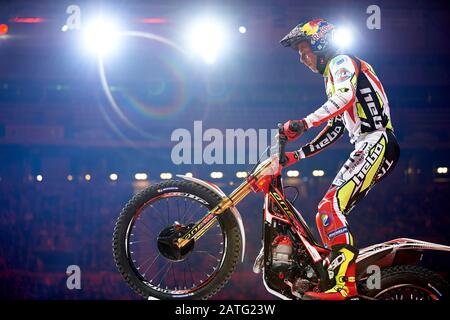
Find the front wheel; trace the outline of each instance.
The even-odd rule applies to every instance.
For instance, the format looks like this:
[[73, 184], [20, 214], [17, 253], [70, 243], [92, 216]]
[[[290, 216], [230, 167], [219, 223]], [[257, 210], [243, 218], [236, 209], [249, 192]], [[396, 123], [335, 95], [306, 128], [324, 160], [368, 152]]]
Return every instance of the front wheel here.
[[449, 300], [450, 289], [448, 284], [442, 277], [431, 271], [422, 267], [414, 265], [400, 265], [387, 268], [381, 271], [381, 276], [380, 289], [372, 289], [362, 288], [365, 295], [378, 300]]
[[176, 250], [170, 243], [195, 225], [204, 215], [221, 201], [221, 197], [205, 187], [189, 181], [168, 181], [148, 187], [134, 196], [123, 209], [117, 221], [113, 236], [113, 255], [119, 271], [127, 283], [139, 294], [146, 298], [169, 299], [207, 299], [219, 291], [225, 284], [233, 272], [241, 251], [242, 241], [238, 225], [233, 215], [229, 210], [217, 217], [217, 223], [198, 240], [186, 246], [183, 251]]

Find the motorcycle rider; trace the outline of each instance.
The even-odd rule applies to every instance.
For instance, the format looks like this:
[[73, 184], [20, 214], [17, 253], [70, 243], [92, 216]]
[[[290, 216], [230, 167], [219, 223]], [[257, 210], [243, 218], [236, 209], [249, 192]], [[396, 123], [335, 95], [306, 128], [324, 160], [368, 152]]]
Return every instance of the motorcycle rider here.
[[325, 246], [332, 250], [329, 259], [328, 274], [334, 286], [325, 292], [306, 292], [304, 298], [311, 299], [340, 300], [351, 298], [357, 295], [355, 281], [357, 250], [345, 216], [368, 192], [375, 184], [392, 171], [398, 161], [400, 150], [393, 131], [388, 100], [380, 81], [371, 66], [366, 62], [352, 55], [339, 53], [333, 39], [335, 29], [333, 25], [322, 19], [317, 19], [295, 26], [280, 42], [283, 46], [292, 48], [299, 53], [301, 62], [314, 72], [321, 74], [324, 78], [328, 100], [315, 111], [302, 119], [287, 121], [282, 128], [289, 141], [298, 138], [307, 130], [327, 122], [327, 124], [317, 137], [297, 151], [286, 153], [287, 161], [283, 166], [289, 166], [301, 159], [315, 155], [335, 142], [343, 133], [345, 128], [349, 132], [350, 142], [356, 147], [338, 173], [319, 205], [316, 222], [321, 238]]

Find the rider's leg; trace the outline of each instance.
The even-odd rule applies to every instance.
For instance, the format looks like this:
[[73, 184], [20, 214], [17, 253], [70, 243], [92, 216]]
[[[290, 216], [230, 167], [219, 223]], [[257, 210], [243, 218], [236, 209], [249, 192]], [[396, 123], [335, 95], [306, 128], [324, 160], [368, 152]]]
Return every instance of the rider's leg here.
[[336, 194], [337, 190], [336, 186], [332, 186], [325, 195], [319, 204], [318, 208], [318, 212], [316, 216], [316, 222], [323, 244], [330, 249], [333, 245], [342, 244], [348, 244], [353, 245], [353, 239], [348, 226], [346, 218], [340, 209], [336, 204], [338, 199]]
[[356, 262], [358, 251], [354, 246], [353, 238], [350, 232], [345, 216], [368, 192], [372, 186], [393, 169], [398, 159], [398, 147], [394, 137], [380, 131], [372, 134], [364, 141], [356, 146], [355, 150], [339, 172], [332, 185], [318, 206], [318, 213], [316, 217], [317, 226], [324, 245], [331, 248], [330, 263], [328, 269], [330, 279], [334, 278], [334, 287], [326, 292], [320, 293], [309, 292], [305, 293], [305, 298], [326, 299], [344, 299], [357, 295], [355, 278]]
[[346, 218], [338, 205], [337, 187], [332, 186], [327, 193], [319, 205], [319, 211], [316, 217], [317, 225], [324, 245], [332, 249], [329, 258], [328, 275], [333, 284], [331, 289], [321, 293], [309, 292], [305, 292], [305, 298], [316, 299], [342, 300], [353, 297], [357, 295], [355, 276], [356, 272], [356, 259], [359, 251], [353, 246], [354, 242]]

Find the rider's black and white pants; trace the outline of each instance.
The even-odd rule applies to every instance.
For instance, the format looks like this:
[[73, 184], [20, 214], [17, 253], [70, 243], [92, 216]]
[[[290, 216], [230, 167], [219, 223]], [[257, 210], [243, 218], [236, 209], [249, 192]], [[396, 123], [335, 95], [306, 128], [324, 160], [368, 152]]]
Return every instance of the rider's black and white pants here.
[[397, 163], [400, 153], [400, 149], [395, 136], [391, 130], [387, 129], [383, 129], [369, 133], [365, 135], [355, 143], [355, 149], [350, 155], [348, 159], [338, 173], [330, 187], [318, 207], [318, 212], [316, 216], [316, 221], [323, 243], [328, 247], [340, 244], [347, 244], [354, 245], [353, 238], [347, 223], [346, 216], [353, 207], [368, 193], [370, 189], [384, 177], [391, 172]]

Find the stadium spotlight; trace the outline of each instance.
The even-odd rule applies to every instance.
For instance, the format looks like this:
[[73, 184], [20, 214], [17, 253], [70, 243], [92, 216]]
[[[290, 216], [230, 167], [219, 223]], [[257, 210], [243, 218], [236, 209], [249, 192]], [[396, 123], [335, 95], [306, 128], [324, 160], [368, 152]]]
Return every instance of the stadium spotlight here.
[[192, 178], [193, 176], [194, 175], [190, 172], [188, 172], [184, 175], [187, 177], [188, 177]]
[[291, 170], [287, 171], [287, 176], [290, 177], [298, 177], [299, 175], [299, 171], [297, 170]]
[[211, 172], [210, 177], [211, 175], [211, 178], [215, 179], [219, 179], [223, 177], [223, 172]]
[[138, 180], [147, 180], [147, 176], [148, 177], [146, 173], [136, 173], [135, 175], [135, 179]]
[[118, 175], [115, 173], [111, 173], [109, 177], [111, 181], [117, 181], [118, 179]]
[[116, 48], [119, 41], [119, 32], [117, 23], [110, 19], [100, 17], [94, 20], [87, 24], [83, 31], [84, 39], [84, 44], [87, 50], [100, 55], [104, 55], [111, 52]]
[[312, 175], [316, 177], [319, 177], [324, 176], [325, 172], [322, 170], [313, 170]]
[[440, 174], [447, 174], [448, 172], [448, 167], [438, 167], [436, 170], [437, 173]]
[[36, 176], [36, 180], [39, 182], [42, 182], [43, 180], [43, 176], [39, 174], [39, 175]]
[[160, 176], [160, 178], [164, 180], [168, 180], [172, 178], [172, 174], [170, 173], [161, 173]]
[[241, 26], [239, 27], [239, 31], [241, 34], [245, 34], [247, 30], [245, 26]]
[[85, 176], [85, 180], [88, 181], [92, 180], [91, 179], [91, 175], [90, 174], [86, 174]]
[[216, 60], [218, 54], [223, 50], [223, 46], [227, 41], [227, 36], [224, 28], [219, 20], [215, 18], [206, 18], [208, 19], [201, 20], [194, 24], [188, 34], [189, 36], [188, 41], [193, 52], [201, 56], [207, 64], [213, 64]]
[[336, 46], [340, 48], [348, 48], [351, 46], [354, 34], [352, 31], [353, 30], [349, 27], [339, 27], [335, 29], [333, 36], [333, 40]]
[[73, 181], [73, 176], [69, 174], [67, 177], [68, 182], [69, 181]]
[[247, 176], [247, 172], [243, 171], [240, 171], [236, 172], [236, 177], [239, 178], [246, 178]]

